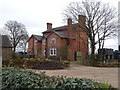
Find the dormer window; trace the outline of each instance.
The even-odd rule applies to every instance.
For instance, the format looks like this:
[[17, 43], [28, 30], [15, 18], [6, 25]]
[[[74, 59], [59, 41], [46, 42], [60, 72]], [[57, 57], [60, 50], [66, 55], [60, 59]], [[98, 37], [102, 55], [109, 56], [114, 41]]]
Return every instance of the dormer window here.
[[51, 44], [55, 44], [56, 42], [56, 38], [52, 38], [51, 40]]

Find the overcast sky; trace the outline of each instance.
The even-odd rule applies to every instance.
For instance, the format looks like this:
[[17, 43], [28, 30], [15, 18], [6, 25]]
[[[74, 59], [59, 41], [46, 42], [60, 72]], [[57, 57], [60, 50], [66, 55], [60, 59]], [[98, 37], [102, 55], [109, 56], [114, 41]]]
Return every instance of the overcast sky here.
[[[53, 27], [61, 26], [66, 24], [67, 23], [63, 23], [63, 17], [62, 13], [68, 4], [71, 2], [82, 1], [80, 0], [0, 0], [0, 28], [2, 28], [7, 21], [11, 20], [15, 20], [19, 22], [20, 22], [25, 25], [27, 30], [29, 34], [29, 37], [32, 33], [33, 34], [41, 35], [42, 32], [46, 30], [46, 23], [49, 22], [53, 24]], [[108, 41], [107, 40], [105, 47], [117, 49], [117, 39], [113, 39]], [[101, 1], [106, 3], [110, 3], [110, 5], [115, 7], [118, 8], [118, 1], [120, 0], [101, 0]], [[110, 43], [111, 42], [113, 43]], [[108, 44], [109, 43], [111, 44]]]

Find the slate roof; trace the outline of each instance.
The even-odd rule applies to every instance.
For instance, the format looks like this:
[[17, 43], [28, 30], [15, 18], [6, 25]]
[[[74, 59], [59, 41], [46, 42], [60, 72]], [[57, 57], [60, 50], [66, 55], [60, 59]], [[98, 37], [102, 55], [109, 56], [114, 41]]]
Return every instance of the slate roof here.
[[54, 28], [44, 31], [43, 33], [47, 32], [56, 31], [63, 30], [67, 30], [67, 26], [61, 26], [59, 27]]
[[[59, 37], [64, 38], [75, 39], [74, 35], [73, 37], [69, 37], [67, 31], [66, 33], [61, 31], [66, 30], [67, 30], [67, 25], [64, 26], [62, 26], [50, 29], [43, 32], [43, 34], [46, 33], [52, 32], [58, 35]], [[73, 24], [73, 28], [77, 26], [79, 24]], [[50, 34], [47, 34], [49, 35], [43, 35], [47, 38]]]
[[53, 32], [56, 34], [60, 37], [63, 38], [68, 38], [68, 33], [62, 32]]
[[12, 48], [12, 45], [7, 35], [0, 35], [0, 46], [3, 47], [8, 47]]
[[44, 36], [37, 35], [33, 35], [33, 37], [35, 37], [38, 41], [42, 41], [42, 37]]

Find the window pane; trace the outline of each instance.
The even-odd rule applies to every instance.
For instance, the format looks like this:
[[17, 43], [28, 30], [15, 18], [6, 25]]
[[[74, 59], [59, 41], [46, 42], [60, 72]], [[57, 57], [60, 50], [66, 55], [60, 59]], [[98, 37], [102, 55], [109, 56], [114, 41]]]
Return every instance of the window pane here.
[[52, 44], [55, 44], [56, 43], [56, 39], [54, 38], [52, 38], [51, 41]]
[[43, 40], [43, 45], [46, 45], [46, 40]]
[[50, 48], [50, 55], [52, 56], [56, 56], [56, 48]]
[[45, 56], [46, 51], [44, 49], [43, 54]]
[[53, 55], [53, 50], [51, 48], [51, 55]]
[[54, 47], [54, 56], [56, 53], [56, 51]]
[[37, 40], [35, 40], [34, 43], [34, 45], [37, 45]]

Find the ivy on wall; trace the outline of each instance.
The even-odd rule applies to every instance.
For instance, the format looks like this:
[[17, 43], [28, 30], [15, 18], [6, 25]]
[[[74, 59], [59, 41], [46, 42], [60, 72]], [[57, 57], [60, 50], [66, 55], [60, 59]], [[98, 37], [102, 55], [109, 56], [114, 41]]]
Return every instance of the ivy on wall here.
[[59, 56], [62, 60], [66, 60], [67, 58], [68, 51], [67, 50], [67, 46], [65, 44], [64, 46], [60, 48], [59, 52]]

